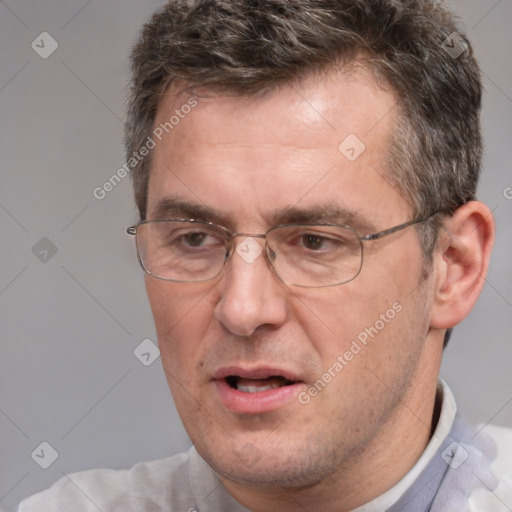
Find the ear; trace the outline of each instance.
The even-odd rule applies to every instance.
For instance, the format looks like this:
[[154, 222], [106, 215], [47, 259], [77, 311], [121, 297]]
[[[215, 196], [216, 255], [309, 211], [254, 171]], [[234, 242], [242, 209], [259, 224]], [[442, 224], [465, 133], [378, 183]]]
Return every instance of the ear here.
[[437, 248], [434, 254], [434, 271], [436, 275], [434, 299], [431, 312], [430, 324], [432, 328], [447, 329], [457, 324], [467, 316], [473, 307], [484, 285], [495, 235], [495, 229], [493, 215], [487, 206], [478, 201], [471, 201], [456, 210], [453, 216], [446, 220], [440, 234]]

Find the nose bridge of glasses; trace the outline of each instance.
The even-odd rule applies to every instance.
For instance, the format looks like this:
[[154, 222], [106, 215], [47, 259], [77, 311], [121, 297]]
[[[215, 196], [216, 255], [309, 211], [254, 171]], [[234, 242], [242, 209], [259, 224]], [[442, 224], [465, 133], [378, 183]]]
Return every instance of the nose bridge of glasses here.
[[245, 238], [255, 238], [266, 239], [266, 234], [253, 233], [235, 232], [236, 233], [231, 233], [230, 235], [232, 239], [244, 237]]
[[[229, 237], [227, 241], [228, 245], [230, 248], [229, 252], [233, 252], [236, 247], [244, 242], [247, 238], [254, 239], [256, 238], [264, 240], [264, 244], [266, 245], [266, 240], [267, 234], [256, 233], [234, 232], [233, 233], [229, 233]], [[239, 241], [238, 244], [235, 243], [236, 239], [240, 239], [240, 243]]]

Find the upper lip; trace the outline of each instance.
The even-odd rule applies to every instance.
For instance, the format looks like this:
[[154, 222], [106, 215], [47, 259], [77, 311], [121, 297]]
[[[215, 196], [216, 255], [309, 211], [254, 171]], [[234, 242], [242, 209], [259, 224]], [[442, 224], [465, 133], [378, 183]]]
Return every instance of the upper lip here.
[[227, 366], [218, 369], [214, 372], [213, 377], [214, 380], [221, 380], [231, 376], [235, 376], [247, 379], [259, 380], [260, 379], [266, 379], [270, 377], [280, 376], [291, 382], [302, 381], [294, 372], [281, 368], [266, 366], [249, 367], [231, 366]]

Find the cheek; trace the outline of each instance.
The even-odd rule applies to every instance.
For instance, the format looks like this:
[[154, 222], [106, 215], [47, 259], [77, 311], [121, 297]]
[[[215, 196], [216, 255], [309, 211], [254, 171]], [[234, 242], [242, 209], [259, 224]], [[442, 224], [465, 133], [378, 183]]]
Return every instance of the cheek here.
[[311, 290], [297, 297], [294, 316], [309, 340], [317, 356], [318, 366], [324, 369], [330, 368], [339, 356], [344, 356], [350, 367], [343, 373], [356, 374], [369, 366], [389, 366], [405, 346], [411, 351], [410, 342], [415, 338], [419, 346], [423, 334], [426, 303], [424, 288], [420, 283], [421, 266], [419, 263], [417, 272], [401, 272], [398, 267], [407, 268], [403, 262], [381, 258], [374, 262], [368, 258], [362, 272], [354, 281], [338, 287]]
[[197, 354], [201, 343], [211, 323], [213, 307], [211, 296], [212, 284], [180, 284], [156, 280], [150, 277], [146, 277], [146, 289], [152, 312], [156, 329], [162, 361], [166, 370], [171, 371], [175, 374], [187, 374], [186, 370], [197, 363]]
[[[351, 284], [347, 284], [337, 288], [319, 290], [300, 296], [295, 309], [295, 317], [317, 351], [324, 356], [335, 357], [349, 349], [352, 341], [356, 340], [361, 333], [364, 335], [365, 329], [371, 326], [380, 319], [380, 315], [385, 313], [393, 307], [393, 303], [397, 301], [397, 293], [392, 290], [383, 289], [379, 294], [372, 288], [368, 289], [355, 281]], [[393, 315], [393, 310], [389, 316]]]

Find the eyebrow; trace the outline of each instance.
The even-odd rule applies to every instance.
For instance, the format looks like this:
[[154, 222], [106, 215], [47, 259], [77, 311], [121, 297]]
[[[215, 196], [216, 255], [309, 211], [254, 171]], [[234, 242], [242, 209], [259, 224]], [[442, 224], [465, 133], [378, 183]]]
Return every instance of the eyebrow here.
[[189, 202], [182, 199], [177, 196], [171, 196], [164, 198], [157, 203], [152, 212], [151, 216], [153, 220], [182, 219], [187, 219], [203, 221], [223, 225], [230, 225], [229, 219], [224, 215], [210, 208], [203, 204]]
[[342, 207], [334, 203], [326, 203], [328, 204], [315, 205], [305, 208], [294, 207], [284, 208], [273, 213], [271, 217], [272, 223], [274, 225], [301, 223], [320, 223], [346, 225], [359, 230], [372, 232], [375, 227], [371, 222], [362, 217], [359, 212]]
[[[296, 206], [283, 208], [269, 214], [265, 219], [270, 227], [286, 224], [317, 224], [330, 224], [347, 225], [361, 232], [372, 233], [376, 230], [375, 225], [363, 217], [358, 211], [350, 210], [334, 203], [321, 204], [308, 207], [300, 208]], [[152, 210], [151, 220], [186, 219], [210, 222], [224, 226], [230, 229], [234, 229], [233, 220], [227, 215], [208, 207], [204, 204], [189, 202], [177, 196], [172, 196], [161, 199]]]

